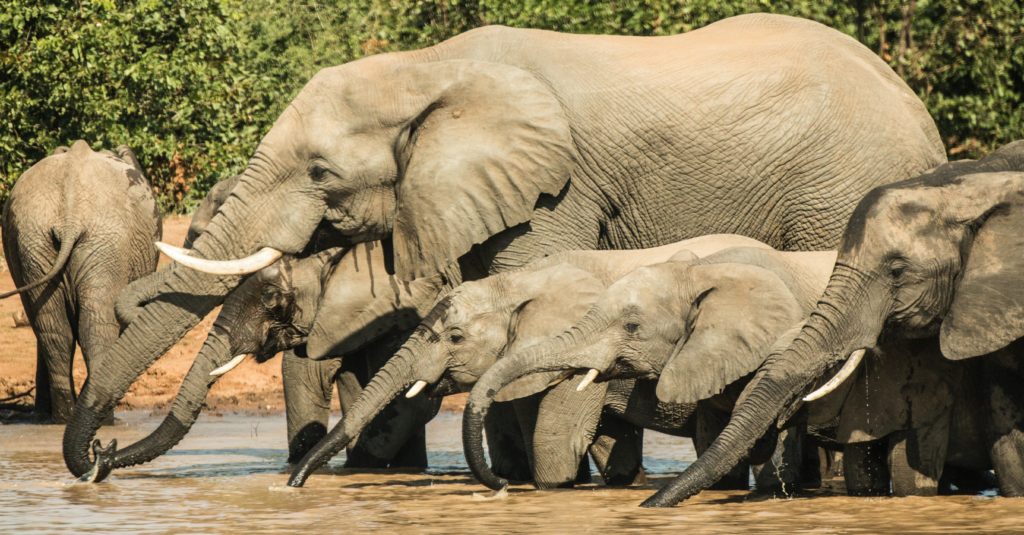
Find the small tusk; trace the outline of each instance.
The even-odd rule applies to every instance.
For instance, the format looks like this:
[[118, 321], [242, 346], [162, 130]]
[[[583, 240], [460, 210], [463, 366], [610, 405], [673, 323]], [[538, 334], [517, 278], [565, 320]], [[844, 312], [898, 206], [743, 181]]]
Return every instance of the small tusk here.
[[232, 260], [209, 260], [191, 256], [190, 250], [177, 247], [161, 242], [155, 242], [156, 247], [175, 262], [198, 271], [218, 275], [244, 275], [258, 271], [272, 264], [282, 257], [283, 253], [270, 247], [264, 247], [254, 254], [244, 258]]
[[416, 396], [426, 387], [428, 383], [422, 380], [417, 380], [413, 385], [408, 391], [405, 396], [407, 398], [412, 398]]
[[249, 354], [241, 354], [234, 357], [227, 363], [215, 369], [208, 374], [211, 376], [218, 377], [232, 370], [244, 361]]
[[831, 378], [828, 382], [803, 398], [803, 401], [813, 401], [821, 398], [838, 388], [842, 383], [854, 373], [865, 354], [865, 349], [859, 349], [851, 353], [851, 354], [846, 362], [836, 375]]
[[579, 384], [576, 389], [577, 392], [580, 392], [587, 388], [597, 377], [599, 374], [599, 370], [595, 369], [590, 369]]

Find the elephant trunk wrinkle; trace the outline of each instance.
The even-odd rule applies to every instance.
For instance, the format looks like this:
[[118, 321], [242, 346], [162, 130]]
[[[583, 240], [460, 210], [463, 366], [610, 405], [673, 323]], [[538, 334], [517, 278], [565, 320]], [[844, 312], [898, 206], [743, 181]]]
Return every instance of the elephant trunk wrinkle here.
[[341, 421], [332, 428], [328, 435], [303, 457], [290, 476], [287, 486], [294, 487], [302, 487], [311, 474], [325, 464], [345, 447], [378, 414], [410, 384], [414, 382], [411, 360], [415, 355], [407, 344], [379, 370]]

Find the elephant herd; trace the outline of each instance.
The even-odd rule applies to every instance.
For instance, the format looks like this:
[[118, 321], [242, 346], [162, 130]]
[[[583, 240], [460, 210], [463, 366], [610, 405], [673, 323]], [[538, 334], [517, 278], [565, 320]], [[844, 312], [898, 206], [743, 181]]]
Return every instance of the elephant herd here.
[[[63, 458], [73, 475], [92, 482], [164, 454], [187, 435], [215, 381], [249, 356], [261, 362], [282, 351], [292, 487], [300, 487], [343, 448], [350, 467], [426, 467], [425, 427], [446, 395], [470, 391], [462, 426], [466, 459], [477, 481], [497, 490], [515, 480], [550, 489], [590, 480], [590, 458], [608, 485], [641, 484], [644, 429], [693, 438], [699, 459], [643, 504], [670, 507], [708, 487], [748, 489], [752, 469], [757, 490], [786, 493], [820, 483], [817, 454], [841, 451], [846, 489], [852, 495], [929, 495], [950, 487], [971, 489], [992, 479], [1003, 496], [1024, 496], [1024, 198], [1024, 142], [1010, 143], [979, 160], [947, 162], [936, 127], [919, 99], [886, 64], [854, 39], [812, 21], [752, 13], [672, 37], [616, 37], [483, 27], [421, 50], [380, 54], [321, 71], [308, 82], [265, 135], [242, 174], [219, 183], [195, 213], [184, 249], [162, 244], [156, 202], [130, 149], [95, 153], [83, 140], [42, 160], [18, 179], [3, 213], [4, 252], [38, 340], [37, 408], [64, 423]], [[134, 380], [217, 305], [222, 308], [163, 422], [148, 436], [123, 448], [94, 439]], [[69, 375], [76, 342], [85, 354], [89, 379], [77, 395]], [[344, 416], [328, 433], [328, 406], [336, 388]], [[175, 262], [157, 272], [154, 243]]]

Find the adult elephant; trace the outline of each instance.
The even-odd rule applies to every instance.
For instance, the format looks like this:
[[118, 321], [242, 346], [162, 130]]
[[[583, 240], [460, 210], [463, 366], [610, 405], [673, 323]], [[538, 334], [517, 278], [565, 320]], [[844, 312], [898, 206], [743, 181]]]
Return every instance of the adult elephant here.
[[162, 229], [158, 207], [149, 184], [131, 150], [121, 145], [115, 152], [93, 151], [85, 141], [79, 139], [70, 148], [62, 147], [27, 170], [15, 184], [3, 212], [3, 249], [17, 289], [0, 295], [0, 299], [19, 294], [37, 340], [36, 398], [35, 411], [39, 416], [61, 424], [71, 417], [76, 399], [72, 369], [76, 345], [80, 345], [88, 372], [93, 372], [100, 353], [117, 339], [118, 332], [114, 316], [114, 297], [120, 289], [156, 268], [157, 252], [150, 242], [161, 237]]
[[680, 36], [646, 38], [566, 34], [499, 27], [480, 28], [426, 49], [379, 55], [321, 71], [305, 86], [261, 141], [235, 189], [188, 255], [170, 251], [178, 262], [217, 273], [217, 277], [177, 270], [106, 355], [103, 373], [85, 387], [64, 440], [65, 462], [75, 475], [89, 470], [88, 446], [98, 427], [136, 377], [239, 283], [237, 275], [262, 267], [282, 254], [301, 251], [321, 224], [355, 242], [391, 238], [395, 270], [405, 280], [442, 271], [450, 283], [508, 269], [560, 250], [651, 247], [709, 233], [739, 233], [787, 250], [832, 248], [855, 202], [872, 187], [928, 170], [946, 160], [937, 131], [921, 102], [887, 65], [855, 40], [814, 22], [758, 13], [732, 18]]
[[[1024, 243], [1024, 141], [1006, 145], [981, 160], [949, 163], [919, 177], [873, 190], [861, 201], [846, 227], [836, 266], [820, 302], [791, 346], [769, 358], [755, 377], [725, 430], [711, 448], [679, 477], [645, 502], [644, 506], [671, 506], [703, 489], [728, 470], [773, 421], [793, 413], [792, 402], [833, 365], [846, 360], [842, 369], [823, 388], [804, 398], [812, 400], [834, 389], [855, 372], [865, 353], [893, 339], [935, 339], [946, 359], [958, 361], [983, 355], [991, 420], [991, 457], [1003, 494], [1024, 496], [1024, 469], [1019, 461], [1024, 455], [1024, 399], [1020, 394], [1024, 363], [1019, 354], [1006, 356], [1007, 346], [1024, 335], [1024, 286], [1020, 282]], [[923, 388], [950, 388], [934, 378], [935, 374], [947, 375], [955, 385], [962, 368], [948, 363], [945, 367], [911, 374], [903, 369], [904, 384], [888, 389], [914, 394]], [[919, 412], [900, 409], [904, 425], [912, 429], [935, 430]], [[890, 429], [867, 429], [868, 438], [876, 438]], [[935, 480], [937, 473], [923, 474]], [[948, 425], [938, 427], [945, 434]]]

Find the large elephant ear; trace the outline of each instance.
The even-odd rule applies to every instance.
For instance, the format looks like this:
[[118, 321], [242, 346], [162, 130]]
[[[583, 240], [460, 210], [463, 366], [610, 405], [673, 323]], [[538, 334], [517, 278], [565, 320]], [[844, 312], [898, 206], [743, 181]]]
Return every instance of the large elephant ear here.
[[685, 335], [680, 340], [662, 371], [656, 389], [657, 397], [664, 403], [692, 403], [717, 395], [728, 385], [754, 371], [764, 360], [778, 338], [802, 318], [803, 312], [792, 293], [779, 277], [767, 269], [743, 264], [724, 263], [694, 266], [690, 271], [695, 287], [699, 289], [689, 306]]
[[[1024, 194], [1019, 189], [985, 212], [966, 257], [951, 306], [940, 327], [940, 341], [942, 353], [951, 360], [959, 360], [990, 353], [1004, 347], [1024, 335], [1024, 287], [1020, 278], [1024, 270]], [[1017, 184], [1024, 183], [1024, 174], [1018, 174]], [[1000, 188], [1000, 184], [988, 184], [992, 188]]]
[[567, 118], [555, 94], [532, 73], [508, 65], [466, 60], [449, 60], [403, 67], [411, 98], [422, 99], [422, 111], [414, 113], [413, 128], [397, 193], [398, 200], [393, 239], [396, 272], [404, 281], [444, 271], [473, 246], [513, 226], [529, 221], [540, 194], [557, 195], [566, 186], [576, 155]]

